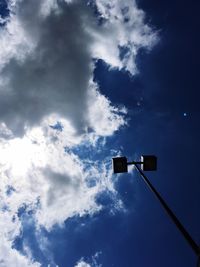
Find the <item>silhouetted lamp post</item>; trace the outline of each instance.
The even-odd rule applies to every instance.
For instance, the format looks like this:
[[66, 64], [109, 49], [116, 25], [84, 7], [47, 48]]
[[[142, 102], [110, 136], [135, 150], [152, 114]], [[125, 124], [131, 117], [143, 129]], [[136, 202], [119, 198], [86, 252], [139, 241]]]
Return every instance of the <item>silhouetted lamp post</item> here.
[[[181, 223], [173, 212], [169, 207], [164, 200], [151, 183], [143, 172], [144, 171], [156, 171], [157, 169], [157, 157], [153, 155], [142, 155], [141, 157], [141, 161], [136, 161], [128, 162], [126, 157], [117, 157], [112, 159], [114, 173], [123, 173], [128, 172], [128, 165], [134, 165], [144, 181], [159, 201], [164, 209], [177, 227], [191, 247], [195, 253], [198, 257], [198, 260], [197, 267], [200, 267], [200, 249], [199, 247]], [[141, 165], [141, 169], [139, 166], [137, 165]]]

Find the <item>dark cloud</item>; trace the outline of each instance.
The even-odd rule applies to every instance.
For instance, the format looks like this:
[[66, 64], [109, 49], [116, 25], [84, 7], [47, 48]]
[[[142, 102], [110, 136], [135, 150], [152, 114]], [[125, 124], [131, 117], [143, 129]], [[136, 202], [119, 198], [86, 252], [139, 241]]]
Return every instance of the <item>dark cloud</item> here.
[[87, 112], [87, 93], [89, 80], [92, 75], [92, 70], [91, 57], [89, 49], [90, 37], [84, 28], [84, 20], [86, 15], [90, 21], [94, 19], [91, 13], [83, 4], [68, 5], [66, 2], [59, 6], [60, 11], [59, 15], [52, 11], [46, 19], [38, 15], [39, 11], [39, 1], [34, 2], [28, 1], [23, 1], [18, 8], [20, 11], [18, 15], [22, 23], [30, 35], [32, 35], [36, 45], [34, 50], [23, 62], [13, 59], [5, 66], [2, 72], [2, 76], [8, 78], [8, 82], [4, 88], [0, 91], [0, 109], [1, 119], [5, 121], [9, 127], [17, 134], [23, 133], [25, 125], [30, 126], [36, 124], [46, 115], [53, 113], [57, 113], [68, 118], [75, 126], [81, 132], [86, 124]]

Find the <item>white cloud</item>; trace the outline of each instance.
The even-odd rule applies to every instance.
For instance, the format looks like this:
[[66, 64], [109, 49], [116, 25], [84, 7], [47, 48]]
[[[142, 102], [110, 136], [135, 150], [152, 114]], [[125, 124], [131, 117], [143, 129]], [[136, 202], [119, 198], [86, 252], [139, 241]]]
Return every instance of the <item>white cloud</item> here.
[[[133, 74], [136, 70], [135, 60], [138, 50], [142, 47], [151, 47], [157, 39], [155, 35], [148, 26], [143, 23], [144, 15], [142, 11], [138, 10], [133, 1], [113, 1], [108, 5], [103, 1], [95, 1], [100, 13], [106, 20], [102, 25], [98, 25], [97, 21], [90, 7], [82, 1], [76, 1], [69, 3], [50, 1], [22, 1], [17, 1], [12, 7], [13, 12], [10, 19], [0, 33], [1, 38], [0, 61], [2, 68], [1, 78], [0, 103], [1, 120], [16, 134], [20, 135], [24, 133], [24, 127], [35, 125], [45, 116], [51, 113], [57, 113], [67, 118], [75, 127], [78, 133], [82, 133], [89, 127], [93, 129], [93, 125], [88, 118], [92, 116], [87, 104], [92, 108], [94, 96], [91, 98], [89, 86], [93, 76], [94, 65], [91, 58], [100, 58], [112, 66], [120, 69], [123, 67]], [[120, 52], [119, 47], [126, 47], [128, 52], [120, 60]], [[107, 109], [112, 109], [112, 105], [107, 105]], [[124, 23], [126, 17], [129, 21]], [[126, 13], [121, 11], [127, 9]], [[101, 116], [101, 110], [98, 115]]]
[[9, 242], [6, 240], [2, 239], [0, 245], [1, 256], [0, 257], [0, 266], [2, 267], [6, 267], [10, 266], [15, 267], [40, 267], [41, 265], [40, 263], [34, 262], [22, 255], [16, 250], [11, 248], [11, 242]]
[[[59, 118], [63, 126], [63, 130], [59, 132], [49, 126], [56, 117], [54, 116], [44, 120], [40, 126], [27, 130], [26, 135], [22, 138], [13, 138], [9, 140], [0, 139], [1, 154], [0, 152], [1, 174], [0, 186], [1, 190], [1, 218], [0, 222], [2, 234], [9, 241], [9, 245], [19, 235], [22, 227], [21, 222], [17, 215], [19, 208], [26, 204], [29, 210], [34, 210], [34, 217], [38, 227], [43, 226], [49, 231], [56, 224], [62, 225], [65, 220], [75, 215], [83, 216], [85, 214], [92, 214], [99, 211], [102, 207], [96, 203], [96, 196], [105, 190], [115, 193], [111, 179], [111, 172], [104, 164], [94, 160], [89, 162], [87, 159], [80, 159], [77, 154], [73, 153], [73, 148], [81, 145], [82, 143], [90, 146], [90, 134], [85, 135], [80, 138], [76, 138], [75, 132], [69, 122], [63, 118]], [[96, 183], [92, 186], [88, 186], [89, 179], [94, 179]], [[8, 196], [8, 186], [12, 186], [11, 192]], [[5, 254], [0, 254], [0, 260], [4, 258]], [[63, 151], [66, 146], [69, 152]], [[30, 257], [30, 253], [26, 255]]]
[[[124, 68], [132, 74], [136, 74], [134, 73], [137, 72], [137, 68], [135, 62], [136, 57], [139, 49], [143, 47], [150, 49], [158, 40], [157, 36], [148, 25], [144, 24], [145, 15], [143, 11], [138, 9], [134, 0], [125, 0], [127, 1], [113, 0], [109, 1], [103, 0], [97, 0], [96, 3], [98, 10], [101, 14], [101, 18], [104, 19], [101, 30], [92, 32], [96, 41], [94, 43], [93, 52], [97, 58], [101, 58], [105, 61], [112, 67], [119, 68], [119, 69]], [[120, 58], [119, 47], [124, 47], [127, 51], [123, 57], [124, 58]]]
[[[49, 127], [50, 119], [43, 122], [43, 127], [34, 128], [27, 132], [23, 138], [15, 138], [9, 141], [3, 141], [0, 143], [1, 147], [0, 157], [2, 177], [2, 189], [6, 190], [7, 185], [10, 183], [15, 190], [9, 198], [4, 194], [4, 202], [16, 213], [21, 204], [26, 203], [28, 204], [35, 203], [39, 198], [41, 207], [37, 212], [36, 216], [38, 223], [43, 225], [47, 228], [51, 228], [54, 224], [63, 222], [67, 218], [77, 214], [83, 215], [87, 212], [92, 213], [100, 210], [95, 201], [96, 194], [100, 192], [110, 185], [101, 183], [107, 176], [106, 169], [100, 174], [98, 168], [91, 165], [88, 170], [84, 170], [84, 162], [76, 155], [72, 152], [65, 152], [64, 147], [72, 148], [77, 141], [86, 142], [89, 135], [85, 135], [82, 139], [77, 139], [67, 121], [63, 119], [62, 123], [64, 127], [63, 131], [59, 133]], [[99, 181], [96, 186], [88, 188], [87, 180], [92, 174], [95, 175], [95, 179]], [[100, 177], [103, 174], [104, 177], [100, 183]], [[65, 141], [67, 135], [68, 141]]]
[[[100, 150], [102, 146], [96, 147], [99, 138], [110, 136], [127, 123], [125, 119], [126, 109], [114, 106], [98, 89], [98, 85], [93, 82], [93, 73], [95, 66], [95, 59], [102, 59], [112, 68], [125, 69], [133, 75], [136, 71], [135, 58], [141, 47], [151, 48], [157, 39], [156, 35], [144, 22], [144, 13], [138, 9], [134, 1], [112, 1], [96, 0], [95, 3], [101, 17], [95, 16], [91, 6], [81, 0], [67, 1], [44, 0], [9, 0], [10, 16], [4, 27], [0, 28], [0, 168], [0, 226], [1, 239], [0, 244], [0, 266], [41, 266], [33, 262], [30, 250], [25, 257], [12, 247], [12, 242], [20, 233], [22, 227], [21, 222], [17, 215], [18, 209], [25, 204], [35, 211], [34, 216], [39, 228], [42, 224], [49, 231], [54, 224], [62, 224], [66, 219], [75, 215], [93, 214], [102, 208], [95, 201], [97, 195], [105, 190], [109, 190], [114, 193], [113, 185], [111, 179], [111, 172], [105, 163], [85, 158], [81, 159], [73, 149], [86, 145], [92, 149]], [[52, 129], [49, 125], [54, 125], [58, 120], [63, 126], [63, 131]], [[126, 48], [127, 52], [120, 58], [120, 47]], [[95, 181], [94, 187], [88, 186], [88, 181], [92, 177]], [[78, 266], [90, 266], [81, 264], [88, 264], [81, 261]], [[12, 192], [8, 195], [8, 187], [12, 188]], [[98, 21], [99, 17], [103, 18], [103, 24]]]
[[98, 90], [94, 88], [91, 88], [90, 92], [88, 93], [90, 101], [88, 109], [89, 109], [88, 119], [89, 119], [90, 124], [97, 135], [102, 136], [109, 136], [111, 135], [122, 126], [126, 124], [125, 119], [124, 121], [124, 116], [127, 112], [125, 108], [124, 107], [120, 109], [112, 106], [111, 103], [104, 95], [100, 94]]
[[78, 262], [74, 267], [93, 267], [91, 265], [82, 260]]
[[102, 252], [96, 252], [91, 258], [90, 263], [87, 262], [83, 259], [85, 258], [81, 258], [74, 267], [102, 267], [102, 264], [98, 264], [98, 262], [97, 262], [99, 257], [101, 253]]

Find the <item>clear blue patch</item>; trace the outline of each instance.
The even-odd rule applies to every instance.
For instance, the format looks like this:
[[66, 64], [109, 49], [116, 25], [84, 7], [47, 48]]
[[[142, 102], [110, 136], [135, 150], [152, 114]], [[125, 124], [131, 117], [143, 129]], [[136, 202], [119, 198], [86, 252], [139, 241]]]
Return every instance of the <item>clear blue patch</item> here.
[[28, 206], [25, 204], [23, 205], [18, 209], [17, 215], [20, 219], [26, 212], [26, 210]]
[[97, 182], [96, 183], [96, 179], [94, 178], [90, 178], [86, 180], [86, 183], [89, 188], [95, 187]]
[[123, 8], [122, 7], [121, 11], [123, 15], [127, 15], [127, 14], [129, 11], [129, 7], [127, 6]]
[[88, 142], [82, 143], [81, 145], [73, 147], [73, 148], [64, 147], [64, 151], [67, 153], [73, 153], [77, 155], [83, 160], [85, 159], [95, 161], [96, 159], [101, 160], [102, 160], [105, 158], [105, 154], [104, 153], [106, 148], [105, 148], [103, 144], [104, 138], [99, 138], [95, 146], [95, 147]]
[[12, 222], [15, 222], [16, 221], [16, 217], [15, 214], [12, 218]]
[[135, 206], [133, 204], [136, 200], [136, 190], [134, 181], [131, 175], [126, 173], [127, 174], [125, 174], [119, 178], [118, 182], [115, 184], [116, 190], [117, 191], [119, 195], [119, 199], [121, 199], [123, 203], [124, 207], [130, 211], [132, 211], [132, 208], [133, 210]]
[[98, 9], [94, 0], [89, 0], [87, 3], [88, 7], [89, 5], [92, 10], [97, 20], [97, 24], [100, 26], [105, 23], [106, 19], [103, 17], [102, 16]]
[[3, 205], [2, 210], [1, 208], [2, 212], [4, 212], [9, 211], [9, 207], [7, 205]]
[[[123, 243], [123, 247], [119, 249], [119, 246], [122, 241], [126, 242], [127, 234], [127, 218], [123, 213], [111, 214], [109, 208], [103, 209], [98, 213], [91, 216], [87, 215], [81, 217], [75, 216], [66, 220], [64, 227], [55, 227], [53, 231], [49, 232], [45, 231], [46, 238], [50, 241], [51, 247], [51, 251], [53, 252], [55, 261], [60, 267], [69, 266], [75, 266], [78, 260], [83, 257], [86, 262], [90, 263], [94, 263], [91, 259], [96, 252], [102, 252], [98, 258], [98, 262], [102, 264], [102, 266], [113, 266], [112, 264], [117, 267], [124, 266], [131, 266], [127, 264], [123, 264], [126, 257], [121, 257], [121, 251], [127, 251], [127, 247]], [[110, 200], [105, 195], [100, 195], [99, 200], [101, 203], [105, 203], [109, 205]], [[132, 246], [128, 246], [130, 253], [132, 253]], [[132, 221], [128, 220], [131, 225], [132, 227]]]
[[105, 208], [103, 209], [108, 208], [109, 208], [113, 205], [113, 201], [112, 196], [110, 192], [104, 191], [106, 192], [99, 193], [96, 197], [96, 203], [99, 205], [101, 205]]
[[130, 18], [129, 17], [125, 17], [124, 19], [124, 23], [128, 23], [130, 20]]
[[63, 126], [61, 123], [62, 122], [56, 121], [58, 122], [54, 125], [50, 125], [49, 127], [55, 130], [62, 132], [64, 127]]
[[[122, 60], [127, 56], [130, 51], [130, 49], [126, 46], [118, 46], [119, 52], [119, 56], [121, 61]], [[128, 23], [128, 20], [127, 21]]]
[[[36, 212], [33, 210], [28, 210], [28, 206], [24, 204], [24, 206], [20, 208], [18, 212], [18, 216], [20, 219], [22, 226], [22, 230], [20, 234], [14, 241], [12, 247], [19, 251], [22, 255], [26, 255], [27, 257], [27, 253], [24, 249], [24, 245], [29, 247], [31, 251], [34, 260], [40, 262], [42, 267], [51, 266], [51, 267], [56, 266], [48, 258], [48, 257], [45, 252], [41, 250], [40, 245], [37, 234], [38, 229], [36, 229], [36, 225], [35, 220], [33, 214]], [[13, 222], [17, 219], [13, 217]]]
[[[33, 216], [35, 212], [35, 210], [31, 209], [30, 206], [24, 203], [18, 210], [17, 215], [20, 219], [24, 217], [23, 216], [27, 215], [29, 216]], [[35, 207], [38, 208], [40, 207], [40, 199], [38, 198], [35, 204]]]
[[129, 7], [125, 7], [121, 9], [121, 12], [124, 17], [124, 22], [126, 23], [130, 21], [130, 19], [128, 15], [129, 11]]
[[7, 196], [11, 196], [12, 193], [16, 191], [15, 190], [14, 187], [10, 186], [7, 186], [6, 192]]
[[[8, 8], [8, 4], [6, 0], [1, 0], [0, 3], [0, 17], [4, 18], [3, 19], [9, 16], [10, 12]], [[6, 24], [4, 23], [0, 23], [0, 26], [4, 26]]]

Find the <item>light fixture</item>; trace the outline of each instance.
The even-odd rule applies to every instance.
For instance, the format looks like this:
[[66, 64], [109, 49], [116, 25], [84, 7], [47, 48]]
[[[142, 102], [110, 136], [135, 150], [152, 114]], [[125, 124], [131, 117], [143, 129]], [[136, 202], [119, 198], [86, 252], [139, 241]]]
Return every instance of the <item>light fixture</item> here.
[[[144, 173], [142, 172], [145, 171], [156, 171], [157, 169], [157, 157], [153, 155], [142, 155], [141, 157], [141, 161], [134, 161], [128, 162], [128, 161], [126, 157], [118, 157], [112, 158], [113, 170], [114, 173], [127, 173], [128, 171], [128, 165], [134, 165], [146, 184], [156, 197], [159, 201], [164, 209], [172, 220], [190, 246], [198, 257], [198, 260], [197, 267], [200, 267], [200, 248], [193, 239], [173, 212], [169, 207], [161, 196], [151, 183]], [[141, 165], [141, 169], [139, 166], [137, 165]]]

